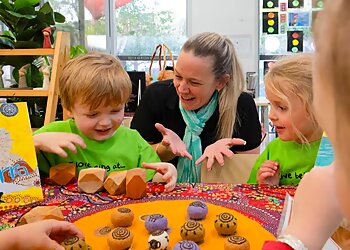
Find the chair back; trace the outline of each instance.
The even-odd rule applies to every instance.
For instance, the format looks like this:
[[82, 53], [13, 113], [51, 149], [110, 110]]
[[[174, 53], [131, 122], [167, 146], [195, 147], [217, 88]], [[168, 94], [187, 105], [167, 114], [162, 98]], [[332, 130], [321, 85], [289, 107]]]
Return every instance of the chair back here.
[[222, 167], [216, 162], [210, 171], [208, 171], [206, 166], [207, 161], [203, 162], [201, 170], [201, 182], [206, 183], [226, 183], [239, 184], [246, 183], [249, 177], [251, 171], [259, 154], [236, 154], [230, 158], [225, 157], [225, 161]]

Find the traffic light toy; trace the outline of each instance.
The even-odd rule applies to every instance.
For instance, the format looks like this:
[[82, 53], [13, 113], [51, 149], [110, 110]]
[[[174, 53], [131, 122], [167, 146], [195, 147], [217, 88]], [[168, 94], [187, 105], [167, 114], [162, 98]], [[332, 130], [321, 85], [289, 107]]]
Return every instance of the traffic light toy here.
[[304, 6], [304, 0], [288, 0], [288, 8], [303, 8]]
[[278, 34], [279, 23], [278, 16], [278, 12], [263, 12], [263, 33], [272, 34]]
[[263, 0], [263, 8], [265, 8], [270, 9], [275, 8], [279, 6], [278, 4], [278, 0]]
[[287, 31], [287, 51], [292, 52], [294, 53], [303, 52], [303, 31]]

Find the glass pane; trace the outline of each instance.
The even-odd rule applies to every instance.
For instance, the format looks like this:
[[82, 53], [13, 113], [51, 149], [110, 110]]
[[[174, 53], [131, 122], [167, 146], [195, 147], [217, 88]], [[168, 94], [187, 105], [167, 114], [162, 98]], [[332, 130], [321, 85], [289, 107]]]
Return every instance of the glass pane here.
[[[116, 52], [118, 56], [140, 56], [144, 55], [148, 56], [152, 54], [157, 44], [164, 43], [168, 45], [176, 56], [186, 39], [186, 0], [134, 0], [129, 3], [117, 9], [116, 12], [117, 33], [116, 31], [117, 48]], [[116, 2], [121, 2], [121, 0], [117, 0]]]
[[79, 0], [49, 0], [45, 2], [49, 2], [52, 7], [54, 11], [58, 12], [64, 16], [65, 16], [66, 20], [66, 22], [62, 24], [58, 23], [56, 26], [57, 30], [61, 30], [65, 31], [70, 32], [71, 36], [71, 45], [76, 45], [80, 44], [79, 29]]
[[107, 50], [106, 43], [106, 25], [105, 6], [106, 0], [85, 0], [84, 3], [85, 36], [86, 46], [89, 51], [100, 51], [104, 52]]
[[[116, 9], [116, 25], [117, 29], [115, 33], [116, 47], [116, 54], [122, 61], [127, 71], [137, 70], [135, 71], [148, 71], [150, 64], [151, 57], [157, 45], [164, 42], [171, 50], [175, 59], [176, 59], [183, 44], [187, 40], [186, 29], [186, 0], [134, 0]], [[155, 80], [159, 71], [158, 59], [156, 57], [152, 67], [152, 75]], [[117, 3], [124, 2], [128, 0], [116, 0]], [[168, 60], [167, 66], [171, 66], [170, 60]]]

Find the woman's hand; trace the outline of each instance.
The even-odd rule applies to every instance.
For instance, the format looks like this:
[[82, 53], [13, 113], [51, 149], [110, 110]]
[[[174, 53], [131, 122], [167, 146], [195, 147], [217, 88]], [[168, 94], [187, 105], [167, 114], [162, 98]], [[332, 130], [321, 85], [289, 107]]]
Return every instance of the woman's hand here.
[[225, 138], [219, 140], [212, 144], [208, 146], [207, 146], [203, 154], [195, 163], [197, 165], [199, 164], [207, 158], [208, 159], [207, 164], [207, 170], [211, 170], [215, 160], [219, 163], [220, 167], [224, 165], [224, 156], [231, 157], [232, 157], [234, 153], [229, 149], [234, 145], [245, 145], [246, 143], [244, 140], [236, 138]]
[[33, 136], [34, 143], [36, 151], [42, 151], [56, 154], [64, 158], [68, 157], [68, 156], [64, 149], [67, 149], [74, 153], [77, 153], [77, 146], [80, 146], [82, 148], [86, 148], [86, 145], [82, 138], [77, 134], [61, 132], [46, 132], [38, 134]]
[[175, 187], [177, 179], [177, 171], [173, 164], [169, 163], [161, 162], [157, 163], [142, 163], [142, 166], [147, 169], [151, 169], [155, 170], [160, 174], [162, 175], [162, 180], [167, 183], [165, 186], [165, 191], [168, 192], [172, 191]]
[[262, 163], [257, 173], [257, 178], [258, 184], [278, 185], [280, 180], [280, 168], [279, 163], [271, 160], [267, 160], [263, 163]]
[[[187, 148], [185, 144], [176, 133], [175, 134], [172, 130], [168, 129], [161, 124], [156, 122], [155, 126], [159, 132], [163, 135], [163, 139], [161, 143], [158, 146], [157, 154], [160, 149], [160, 146], [163, 151], [165, 151], [172, 152], [173, 156], [177, 156], [186, 157], [191, 160], [192, 158], [191, 154], [187, 151]], [[166, 159], [161, 159], [164, 160]]]

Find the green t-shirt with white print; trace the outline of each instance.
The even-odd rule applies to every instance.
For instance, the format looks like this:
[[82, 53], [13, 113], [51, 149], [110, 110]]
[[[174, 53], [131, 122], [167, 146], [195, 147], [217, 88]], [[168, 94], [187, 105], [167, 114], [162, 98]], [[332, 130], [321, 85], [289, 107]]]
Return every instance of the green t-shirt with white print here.
[[[55, 154], [40, 151], [37, 154], [39, 170], [46, 175], [48, 175], [50, 167], [62, 163], [75, 163], [78, 171], [82, 169], [95, 167], [107, 169], [107, 173], [141, 167], [143, 162], [149, 163], [160, 162], [160, 159], [154, 150], [140, 135], [136, 130], [133, 130], [123, 126], [119, 127], [112, 137], [103, 141], [98, 141], [88, 138], [80, 132], [73, 119], [68, 119], [70, 120], [51, 122], [33, 133], [37, 134], [45, 132], [64, 132], [77, 134], [82, 137], [86, 145], [85, 150], [77, 146], [77, 154], [73, 153], [68, 150], [64, 150], [68, 153], [68, 158], [63, 158]], [[153, 178], [155, 171], [146, 169], [146, 178], [148, 182]]]
[[309, 144], [302, 144], [292, 141], [283, 141], [279, 138], [276, 138], [268, 144], [266, 148], [256, 161], [249, 178], [248, 181], [249, 184], [258, 184], [256, 176], [261, 164], [267, 160], [271, 160], [279, 163], [280, 167], [280, 185], [298, 185], [300, 181], [305, 173], [310, 171], [314, 166], [316, 158], [319, 148], [321, 140], [314, 141]]

